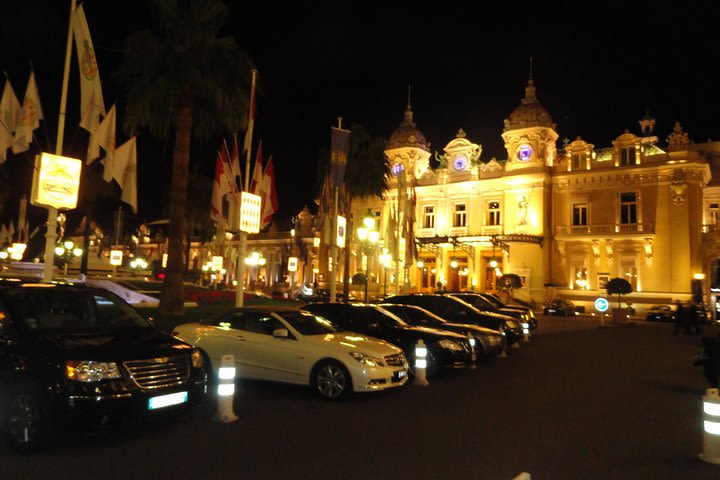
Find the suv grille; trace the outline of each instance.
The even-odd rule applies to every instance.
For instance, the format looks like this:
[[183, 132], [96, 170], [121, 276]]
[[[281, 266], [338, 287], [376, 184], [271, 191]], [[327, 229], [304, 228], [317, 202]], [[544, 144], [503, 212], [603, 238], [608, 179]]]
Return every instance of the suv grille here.
[[128, 361], [123, 363], [132, 379], [138, 386], [144, 389], [156, 389], [177, 386], [185, 384], [189, 376], [189, 365], [188, 358], [184, 356], [176, 356], [174, 357], [165, 357], [143, 360]]
[[400, 353], [398, 354], [384, 356], [384, 360], [387, 366], [404, 366], [405, 362], [404, 354]]

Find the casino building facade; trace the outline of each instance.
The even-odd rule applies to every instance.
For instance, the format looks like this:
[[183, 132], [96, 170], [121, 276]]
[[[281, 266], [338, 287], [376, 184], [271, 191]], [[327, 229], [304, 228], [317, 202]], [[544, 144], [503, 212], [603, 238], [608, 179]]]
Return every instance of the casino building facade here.
[[[498, 275], [515, 272], [524, 282], [516, 296], [539, 303], [552, 298], [566, 298], [589, 308], [596, 297], [605, 294], [605, 282], [617, 276], [629, 280], [635, 291], [625, 300], [640, 312], [651, 305], [701, 299], [715, 309], [715, 290], [720, 291], [720, 243], [717, 227], [720, 210], [720, 184], [711, 180], [720, 162], [720, 142], [692, 143], [679, 124], [662, 143], [655, 134], [653, 118], [642, 118], [637, 134], [624, 131], [609, 146], [597, 147], [582, 137], [559, 145], [556, 125], [536, 97], [536, 88], [531, 79], [519, 106], [505, 119], [502, 134], [508, 159], [480, 161], [482, 147], [460, 130], [435, 157], [440, 167], [430, 168], [431, 150], [408, 105], [402, 122], [389, 138], [386, 153], [393, 169], [385, 199], [368, 199], [353, 203], [353, 219], [360, 219], [372, 212], [382, 237], [374, 250], [355, 248], [351, 271], [368, 271], [370, 292], [457, 290], [495, 291]], [[413, 237], [403, 234], [404, 217], [411, 218], [418, 259], [404, 253]]]

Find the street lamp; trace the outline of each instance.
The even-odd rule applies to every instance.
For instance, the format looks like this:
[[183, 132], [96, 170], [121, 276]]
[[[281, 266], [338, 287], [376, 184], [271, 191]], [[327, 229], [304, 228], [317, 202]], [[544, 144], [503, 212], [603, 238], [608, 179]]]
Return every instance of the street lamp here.
[[67, 276], [68, 272], [68, 266], [72, 259], [81, 257], [83, 253], [83, 248], [75, 247], [73, 242], [70, 240], [66, 240], [63, 244], [56, 247], [54, 251], [57, 256], [64, 259], [64, 275]]
[[375, 216], [369, 208], [368, 212], [363, 219], [363, 225], [357, 229], [357, 236], [362, 248], [362, 250], [366, 257], [364, 272], [365, 274], [365, 302], [367, 302], [368, 296], [368, 285], [369, 281], [368, 276], [368, 266], [367, 256], [372, 252], [379, 241], [380, 233], [375, 228]]

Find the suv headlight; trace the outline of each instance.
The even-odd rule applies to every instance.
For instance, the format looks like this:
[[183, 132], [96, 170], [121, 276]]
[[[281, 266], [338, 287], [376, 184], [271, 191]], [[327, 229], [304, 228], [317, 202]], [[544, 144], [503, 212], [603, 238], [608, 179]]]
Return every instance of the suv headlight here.
[[447, 339], [443, 339], [438, 342], [438, 345], [442, 348], [455, 351], [463, 351], [464, 349], [461, 344], [452, 340]]
[[357, 361], [362, 364], [367, 366], [374, 367], [381, 367], [385, 365], [382, 359], [358, 352], [350, 352], [349, 354]]
[[191, 354], [191, 362], [193, 367], [196, 368], [202, 368], [204, 361], [202, 355], [198, 349], [193, 349], [192, 353]]
[[66, 377], [71, 380], [83, 382], [87, 383], [92, 382], [97, 382], [103, 380], [120, 378], [121, 376], [117, 364], [113, 362], [81, 361], [66, 361]]

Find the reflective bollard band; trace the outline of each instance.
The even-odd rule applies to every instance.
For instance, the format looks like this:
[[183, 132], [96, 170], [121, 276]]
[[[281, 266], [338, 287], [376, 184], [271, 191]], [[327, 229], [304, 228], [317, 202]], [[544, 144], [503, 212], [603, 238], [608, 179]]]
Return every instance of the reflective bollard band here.
[[427, 358], [427, 349], [422, 339], [420, 339], [417, 344], [415, 348], [415, 377], [414, 384], [421, 386], [427, 386], [429, 383], [426, 378]]
[[218, 369], [218, 386], [217, 390], [218, 398], [218, 406], [216, 420], [222, 423], [235, 422], [239, 418], [234, 414], [233, 407], [233, 402], [235, 390], [235, 385], [236, 369], [233, 355], [223, 355], [221, 359], [221, 365]]
[[476, 350], [477, 340], [473, 337], [472, 336], [470, 332], [467, 332], [467, 336], [469, 344], [470, 344], [471, 358], [471, 368], [476, 368], [477, 356]]
[[703, 398], [703, 453], [699, 456], [703, 461], [714, 464], [720, 464], [720, 391], [716, 388], [711, 388], [706, 390], [706, 394]]

